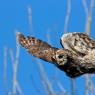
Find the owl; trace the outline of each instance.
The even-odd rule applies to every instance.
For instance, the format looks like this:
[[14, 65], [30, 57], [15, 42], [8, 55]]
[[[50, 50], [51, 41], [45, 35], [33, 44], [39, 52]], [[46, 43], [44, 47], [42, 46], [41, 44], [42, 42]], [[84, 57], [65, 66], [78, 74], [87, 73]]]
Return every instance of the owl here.
[[16, 36], [17, 40], [22, 47], [23, 47], [32, 55], [43, 60], [53, 64], [61, 70], [65, 72], [69, 77], [74, 78], [79, 76], [83, 74], [90, 73], [95, 73], [95, 41], [90, 38], [89, 37], [88, 35], [81, 33], [70, 33], [64, 34], [61, 38], [61, 43], [63, 47], [64, 48], [60, 49], [55, 47], [53, 47], [49, 44], [43, 41], [32, 36], [28, 36], [26, 37], [22, 34], [18, 32]]

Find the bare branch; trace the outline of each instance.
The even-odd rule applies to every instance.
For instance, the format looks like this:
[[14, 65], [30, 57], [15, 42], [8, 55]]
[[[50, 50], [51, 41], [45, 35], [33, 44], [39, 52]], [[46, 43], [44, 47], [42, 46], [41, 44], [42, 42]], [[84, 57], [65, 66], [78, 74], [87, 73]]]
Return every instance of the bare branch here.
[[86, 2], [86, 0], [81, 0], [83, 1], [83, 5], [85, 10], [86, 16], [86, 22], [85, 31], [89, 36], [91, 29], [90, 30], [91, 27], [92, 15], [94, 4], [94, 0], [91, 0], [90, 3], [90, 7], [88, 9]]
[[91, 16], [93, 11], [94, 5], [95, 0], [94, 2], [94, 0], [91, 0], [89, 11], [89, 15]]
[[85, 95], [89, 95], [89, 84], [90, 76], [89, 75], [85, 75], [86, 81], [85, 87], [86, 85], [85, 91]]
[[7, 47], [4, 47], [4, 77], [3, 75], [4, 80], [4, 84], [5, 94], [7, 94]]
[[87, 16], [88, 14], [88, 8], [86, 2], [86, 0], [82, 0], [84, 9], [86, 14]]
[[18, 82], [16, 83], [17, 89], [20, 95], [23, 95], [23, 93], [20, 86]]
[[16, 95], [16, 87], [17, 79], [16, 81], [17, 73], [17, 64], [15, 64], [15, 62], [12, 49], [10, 50], [11, 62], [14, 62], [12, 63], [13, 67], [13, 92], [12, 90], [13, 95]]
[[46, 85], [44, 85], [47, 90], [49, 94], [50, 95], [56, 95], [53, 89], [52, 85], [47, 76], [44, 69], [42, 64], [39, 62], [37, 62], [39, 66], [41, 78], [42, 78], [42, 82]]
[[71, 77], [71, 83], [72, 95], [76, 95], [76, 88], [75, 83], [75, 79], [72, 79]]
[[91, 95], [95, 95], [95, 87], [93, 82], [90, 78], [89, 84], [89, 88], [91, 93]]
[[11, 60], [13, 67], [13, 89], [12, 94], [15, 95], [16, 95], [16, 91], [19, 90], [17, 91], [21, 94], [19, 95], [23, 95], [22, 92], [22, 91], [18, 83], [17, 78], [17, 69], [19, 62], [18, 63], [19, 59], [20, 47], [19, 48], [18, 40], [16, 40], [16, 56], [14, 58], [12, 48], [10, 51]]
[[57, 80], [58, 87], [59, 87], [62, 92], [62, 95], [67, 95], [67, 91], [65, 90], [63, 86], [60, 82], [60, 81]]
[[67, 29], [70, 16], [71, 8], [71, 0], [67, 0], [67, 11], [65, 20], [64, 29], [64, 33], [67, 33]]
[[14, 60], [15, 62], [13, 52], [11, 48], [10, 51], [11, 62], [13, 66]]
[[85, 86], [86, 84], [85, 95], [89, 95], [89, 91], [91, 94], [92, 95], [94, 95], [95, 93], [95, 88], [93, 83], [91, 79], [91, 75], [87, 75], [89, 74], [85, 75], [86, 82]]
[[49, 32], [50, 34], [50, 29], [48, 29], [47, 32], [46, 36], [48, 43], [51, 43], [51, 38]]
[[30, 35], [32, 35], [32, 10], [31, 6], [28, 6], [28, 14], [29, 26]]

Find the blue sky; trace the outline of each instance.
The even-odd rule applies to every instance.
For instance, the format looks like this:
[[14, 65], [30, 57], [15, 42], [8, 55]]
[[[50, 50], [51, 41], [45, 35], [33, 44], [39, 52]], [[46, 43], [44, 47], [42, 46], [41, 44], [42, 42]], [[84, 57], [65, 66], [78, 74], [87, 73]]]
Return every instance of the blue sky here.
[[[16, 51], [15, 40], [15, 30], [17, 30], [21, 32], [26, 35], [30, 35], [29, 28], [28, 9], [29, 5], [32, 9], [32, 35], [45, 41], [48, 42], [46, 36], [48, 34], [49, 34], [51, 39], [50, 44], [53, 46], [57, 47], [62, 48], [59, 41], [60, 41], [60, 38], [63, 33], [64, 29], [64, 25], [67, 7], [67, 0], [14, 0], [16, 1], [10, 0], [2, 0], [0, 3], [0, 76], [1, 74], [0, 81], [0, 95], [5, 95], [4, 82], [3, 78], [4, 62], [4, 46], [7, 46], [8, 50], [7, 67], [7, 91], [12, 91], [12, 78], [13, 70], [9, 52], [10, 49], [12, 48], [15, 56]], [[41, 79], [39, 76], [39, 68], [36, 62], [33, 62], [33, 60], [38, 59], [30, 56], [25, 50], [26, 49], [21, 48], [20, 51], [19, 65], [18, 68], [17, 79], [24, 94], [24, 95], [44, 95], [43, 93], [43, 89], [41, 85], [42, 85], [40, 81]], [[85, 31], [85, 27], [86, 15], [84, 9], [83, 10], [82, 0], [71, 0], [71, 13], [67, 30], [70, 32], [72, 32], [76, 31], [81, 32]], [[57, 74], [58, 78], [61, 82], [63, 85], [64, 89], [71, 93], [71, 82], [67, 76], [61, 71], [57, 69], [57, 71], [56, 70], [56, 67], [41, 60], [36, 60], [44, 64], [45, 69], [50, 81], [53, 83], [55, 91], [57, 89], [56, 84], [56, 80], [53, 79], [53, 77], [57, 75], [54, 75]], [[82, 76], [77, 79], [76, 80], [76, 87], [78, 95], [83, 95], [83, 94], [85, 87], [85, 82], [83, 76]], [[95, 5], [92, 16], [91, 31], [91, 35], [94, 39], [95, 37]], [[35, 90], [33, 86], [33, 80], [34, 80], [37, 86], [40, 90], [41, 91], [40, 94], [38, 94]], [[83, 85], [81, 90], [78, 89]], [[88, 7], [89, 5], [89, 1], [91, 0], [87, 0], [88, 2]], [[55, 73], [55, 71], [57, 72], [58, 73]]]

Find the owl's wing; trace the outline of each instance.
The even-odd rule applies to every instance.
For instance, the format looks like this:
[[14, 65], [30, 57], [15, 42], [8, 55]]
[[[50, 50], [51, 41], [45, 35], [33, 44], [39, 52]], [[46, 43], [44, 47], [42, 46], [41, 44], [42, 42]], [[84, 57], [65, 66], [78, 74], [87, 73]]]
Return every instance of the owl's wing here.
[[45, 42], [35, 38], [36, 37], [29, 36], [25, 37], [23, 34], [19, 33], [17, 33], [17, 39], [19, 43], [22, 47], [26, 48], [28, 52], [32, 55], [36, 57], [44, 60], [48, 62], [54, 63], [55, 62], [53, 58], [53, 57], [55, 54], [55, 53], [58, 49], [59, 48], [55, 48], [50, 45], [49, 44]]
[[83, 54], [84, 55], [88, 53], [88, 51], [92, 51], [90, 50], [95, 49], [95, 41], [93, 40], [87, 35], [83, 33], [80, 33], [74, 32], [72, 33], [68, 33], [64, 34], [61, 38], [61, 44], [64, 48], [76, 53]]

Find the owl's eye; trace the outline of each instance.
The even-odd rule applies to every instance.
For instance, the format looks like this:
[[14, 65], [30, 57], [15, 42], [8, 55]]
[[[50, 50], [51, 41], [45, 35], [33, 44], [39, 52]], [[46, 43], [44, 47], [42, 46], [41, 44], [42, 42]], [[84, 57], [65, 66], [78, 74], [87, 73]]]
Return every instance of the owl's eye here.
[[58, 57], [59, 59], [63, 58], [63, 55], [59, 55]]

